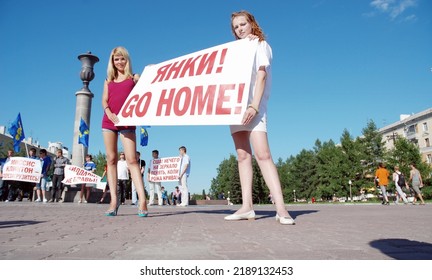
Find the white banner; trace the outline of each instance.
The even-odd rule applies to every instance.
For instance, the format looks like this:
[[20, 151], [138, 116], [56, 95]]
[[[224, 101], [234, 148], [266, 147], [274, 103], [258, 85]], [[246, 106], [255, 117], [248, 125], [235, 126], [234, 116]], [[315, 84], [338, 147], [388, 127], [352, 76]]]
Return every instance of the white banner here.
[[120, 121], [118, 125], [124, 126], [136, 125], [220, 125], [241, 124], [242, 116], [247, 106], [253, 62], [258, 44], [258, 40], [251, 41], [247, 39], [232, 42], [210, 48], [154, 65], [150, 65], [145, 68], [138, 82], [123, 105], [118, 117]]
[[98, 182], [96, 186], [97, 189], [105, 190], [106, 186], [107, 186], [107, 182]]
[[2, 175], [2, 179], [5, 180], [24, 181], [26, 182], [39, 183], [41, 176], [42, 167], [40, 159], [34, 159], [22, 157], [11, 157], [11, 159], [4, 165]]
[[181, 158], [179, 157], [165, 157], [167, 158], [153, 159], [152, 162], [152, 167], [150, 171], [150, 176], [149, 181], [154, 182], [178, 181], [179, 177]]
[[66, 165], [65, 168], [65, 177], [62, 183], [66, 185], [79, 184], [96, 184], [100, 183], [101, 179], [101, 177], [91, 172], [79, 167], [71, 165]]

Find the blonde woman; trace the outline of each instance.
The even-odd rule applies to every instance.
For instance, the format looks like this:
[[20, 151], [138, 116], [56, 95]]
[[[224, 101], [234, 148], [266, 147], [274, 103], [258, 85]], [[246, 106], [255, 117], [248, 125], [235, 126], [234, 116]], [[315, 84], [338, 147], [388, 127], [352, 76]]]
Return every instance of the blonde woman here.
[[119, 122], [118, 115], [123, 104], [132, 90], [139, 78], [139, 74], [133, 74], [129, 55], [127, 50], [123, 47], [116, 47], [111, 51], [107, 72], [107, 78], [104, 84], [102, 100], [102, 105], [104, 112], [102, 123], [103, 137], [106, 150], [107, 164], [107, 179], [110, 190], [111, 200], [109, 210], [104, 214], [108, 216], [117, 216], [120, 203], [119, 204], [117, 192], [117, 172], [118, 150], [117, 144], [119, 135], [122, 142], [127, 162], [130, 172], [132, 180], [136, 187], [139, 198], [139, 205], [138, 216], [147, 218], [148, 214], [144, 189], [144, 184], [141, 175], [140, 168], [136, 159], [136, 139], [135, 126], [114, 126]]

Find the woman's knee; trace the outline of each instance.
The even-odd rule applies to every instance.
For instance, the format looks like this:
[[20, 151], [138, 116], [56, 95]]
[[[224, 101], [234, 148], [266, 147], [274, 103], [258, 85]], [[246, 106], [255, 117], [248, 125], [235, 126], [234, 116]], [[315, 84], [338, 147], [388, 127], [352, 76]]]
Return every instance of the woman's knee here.
[[268, 151], [262, 151], [258, 152], [255, 152], [255, 157], [257, 161], [264, 161], [271, 160], [271, 153]]
[[253, 156], [249, 153], [245, 151], [241, 150], [240, 150], [238, 151], [237, 152], [237, 159], [239, 163], [244, 162], [251, 161], [252, 157]]

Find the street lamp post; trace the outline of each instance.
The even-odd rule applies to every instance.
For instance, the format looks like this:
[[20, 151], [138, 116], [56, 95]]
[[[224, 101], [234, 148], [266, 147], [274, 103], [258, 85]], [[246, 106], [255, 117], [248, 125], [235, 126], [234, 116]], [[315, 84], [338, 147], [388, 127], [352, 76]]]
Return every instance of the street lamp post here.
[[350, 196], [351, 204], [353, 202], [352, 193], [352, 182], [350, 179], [349, 182], [348, 181], [350, 188]]
[[293, 198], [295, 199], [293, 199], [295, 203], [296, 201], [296, 191], [294, 188], [293, 193]]
[[74, 127], [74, 133], [72, 155], [72, 164], [76, 166], [82, 166], [85, 161], [85, 155], [88, 151], [88, 147], [84, 147], [83, 145], [78, 143], [80, 120], [83, 119], [87, 125], [90, 130], [90, 120], [92, 100], [94, 95], [89, 88], [89, 83], [93, 80], [95, 76], [93, 66], [99, 61], [98, 57], [89, 52], [84, 54], [79, 55], [78, 58], [81, 62], [82, 66], [81, 67], [80, 77], [83, 83], [83, 87], [75, 93], [76, 97], [76, 107]]

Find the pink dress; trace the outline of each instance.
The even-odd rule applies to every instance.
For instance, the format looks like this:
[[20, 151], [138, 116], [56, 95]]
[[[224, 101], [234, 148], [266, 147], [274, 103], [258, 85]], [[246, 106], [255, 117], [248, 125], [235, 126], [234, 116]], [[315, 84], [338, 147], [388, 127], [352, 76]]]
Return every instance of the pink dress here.
[[[118, 115], [125, 101], [135, 85], [135, 81], [131, 78], [125, 80], [121, 82], [117, 82], [111, 81], [108, 85], [108, 105], [112, 113]], [[113, 122], [109, 119], [105, 111], [102, 121], [102, 128], [111, 130], [115, 131], [126, 130], [133, 130], [137, 127], [133, 126], [115, 126]]]

